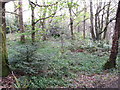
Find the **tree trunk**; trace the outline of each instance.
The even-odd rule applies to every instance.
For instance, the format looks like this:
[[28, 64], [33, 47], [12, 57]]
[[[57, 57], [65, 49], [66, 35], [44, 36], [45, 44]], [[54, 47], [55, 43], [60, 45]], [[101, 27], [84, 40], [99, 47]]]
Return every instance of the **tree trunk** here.
[[[45, 33], [43, 33], [43, 39], [42, 37], [43, 41], [47, 40], [46, 35], [47, 37], [46, 33], [45, 24], [46, 24], [46, 21], [47, 20], [43, 19], [41, 25], [42, 25], [42, 29]], [[46, 15], [46, 7], [43, 12], [43, 16], [45, 19]], [[45, 1], [44, 0], [43, 5], [45, 5]]]
[[[18, 27], [19, 27], [19, 17], [20, 16], [16, 15], [15, 15], [15, 20], [14, 25]], [[17, 14], [17, 13], [18, 9], [17, 11], [18, 5], [18, 3], [14, 2], [13, 1], [14, 5], [14, 10], [16, 14]]]
[[112, 45], [111, 52], [109, 59], [106, 63], [105, 62], [104, 69], [106, 69], [115, 68], [116, 66], [116, 60], [118, 52], [119, 41], [120, 33], [120, 2], [119, 0], [118, 7], [116, 17], [115, 30], [114, 32]]
[[34, 19], [35, 21], [34, 12], [34, 7], [31, 7], [32, 13], [32, 32], [31, 39], [32, 37], [32, 42], [35, 42], [35, 24]]
[[85, 25], [86, 27], [86, 19], [85, 21], [86, 17], [86, 1], [85, 3], [84, 7], [85, 5], [84, 10], [84, 15], [83, 28], [83, 38], [85, 39], [86, 30]]
[[[21, 33], [24, 33], [24, 30], [23, 19], [22, 6], [22, 0], [20, 0], [19, 3], [20, 7], [19, 8], [19, 18], [20, 30]], [[20, 41], [23, 42], [25, 42], [25, 36], [23, 35], [21, 35]]]
[[43, 38], [42, 39], [43, 41], [47, 40], [46, 36], [46, 32], [45, 27], [45, 20], [43, 20], [41, 24], [42, 25], [42, 29], [44, 33], [43, 34]]
[[107, 10], [106, 22], [105, 26], [105, 30], [103, 34], [103, 39], [107, 38], [106, 37], [107, 30], [109, 22], [110, 10], [110, 8], [111, 2], [109, 2]]
[[73, 28], [73, 21], [71, 17], [70, 18], [70, 24], [71, 34], [71, 38], [73, 41], [74, 37]]
[[[0, 18], [0, 24], [1, 22], [0, 27], [0, 43], [1, 41], [0, 45], [1, 51], [0, 52], [1, 56], [3, 57], [0, 57], [1, 61], [0, 64], [3, 64], [1, 65], [0, 66], [2, 66], [0, 69], [3, 69], [1, 70], [0, 71], [3, 71], [1, 72], [0, 72], [0, 76], [3, 76], [4, 77], [8, 75], [10, 71], [8, 64], [8, 58], [7, 54], [6, 41], [6, 30], [5, 32], [6, 28], [5, 15], [5, 3], [1, 2], [0, 3], [0, 13], [1, 11], [0, 15], [1, 13]], [[1, 54], [1, 53], [2, 53], [3, 54]]]
[[[28, 0], [29, 2], [30, 7], [31, 5], [31, 16], [32, 20], [31, 18], [31, 25], [32, 27], [31, 30], [32, 28], [31, 35], [32, 42], [35, 42], [35, 16], [33, 15], [35, 15], [34, 11], [35, 9], [35, 5], [32, 5], [31, 1], [29, 0]], [[37, 3], [37, 0], [36, 1]]]
[[94, 26], [93, 21], [94, 17], [93, 19], [93, 9], [92, 0], [90, 0], [90, 21], [91, 25], [90, 28], [90, 32], [93, 40], [95, 40], [95, 39]]
[[[70, 17], [70, 24], [71, 36], [72, 41], [74, 38], [74, 32], [72, 31], [74, 31], [73, 27], [73, 23], [72, 10], [72, 6], [68, 4], [68, 6]], [[71, 2], [72, 4], [72, 0], [71, 0]]]
[[101, 40], [101, 34], [99, 34], [100, 30], [100, 11], [102, 4], [102, 2], [99, 2], [99, 4], [97, 6], [95, 17], [95, 31], [96, 37], [95, 37], [97, 41]]

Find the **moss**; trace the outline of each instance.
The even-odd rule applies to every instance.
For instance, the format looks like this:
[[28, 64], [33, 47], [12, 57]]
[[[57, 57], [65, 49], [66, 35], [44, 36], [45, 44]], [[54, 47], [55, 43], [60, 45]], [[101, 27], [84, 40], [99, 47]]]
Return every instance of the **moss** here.
[[8, 75], [10, 72], [9, 68], [6, 64], [2, 64], [2, 77], [4, 77], [8, 76]]
[[[5, 34], [6, 27], [5, 20], [4, 16], [5, 18], [5, 13], [3, 13], [3, 17], [0, 21], [1, 24], [3, 24], [3, 26], [0, 26], [0, 32], [1, 38], [0, 42], [1, 40], [0, 49], [1, 47], [0, 53], [2, 53], [1, 56], [1, 60], [0, 64], [3, 64], [1, 66], [3, 67], [1, 67], [2, 71], [1, 73], [0, 73], [2, 77], [4, 77], [8, 75], [10, 71], [9, 67], [8, 66], [8, 58], [6, 44], [6, 32]], [[5, 4], [2, 8], [5, 10], [4, 7], [5, 9]]]

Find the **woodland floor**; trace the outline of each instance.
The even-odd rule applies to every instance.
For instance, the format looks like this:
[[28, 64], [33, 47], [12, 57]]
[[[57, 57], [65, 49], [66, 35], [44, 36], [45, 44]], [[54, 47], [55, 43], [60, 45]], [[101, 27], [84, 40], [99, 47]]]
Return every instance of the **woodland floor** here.
[[[86, 87], [93, 88], [118, 88], [118, 81], [119, 77], [116, 73], [112, 73], [108, 70], [103, 71], [100, 73], [86, 74], [82, 73], [78, 70], [78, 71], [74, 73], [76, 73], [76, 77], [74, 78], [69, 79], [69, 81], [71, 85], [70, 85], [71, 87], [82, 88], [88, 88]], [[0, 89], [3, 88], [15, 88], [14, 83], [16, 83], [16, 81], [13, 74], [9, 74], [7, 77], [1, 78], [0, 79], [0, 84], [1, 82]], [[86, 53], [91, 54], [81, 49], [76, 49], [78, 50], [74, 50], [70, 52], [77, 53], [81, 53], [81, 55], [83, 55], [82, 53]], [[14, 73], [17, 79], [18, 78], [20, 77], [23, 76], [22, 73], [18, 72], [20, 73]], [[83, 56], [81, 60], [84, 59], [82, 60], [86, 59], [89, 60], [90, 57], [86, 58], [88, 56]], [[59, 87], [57, 88], [65, 88], [64, 86], [62, 87], [57, 86]], [[56, 47], [56, 45], [54, 45], [54, 42], [52, 47]], [[98, 54], [102, 54], [99, 52], [98, 52]], [[11, 39], [13, 38], [10, 35]], [[75, 57], [74, 55], [73, 59]], [[77, 58], [74, 59], [77, 60]], [[13, 40], [15, 39], [14, 37]], [[59, 42], [58, 45], [60, 44]], [[99, 56], [101, 55], [97, 55]], [[92, 65], [91, 63], [90, 65]], [[78, 59], [79, 61], [79, 58]]]
[[[91, 76], [83, 75], [78, 75], [78, 77], [74, 79], [71, 80], [71, 84], [75, 86], [77, 86], [77, 88], [83, 88], [84, 85], [84, 87], [97, 88], [118, 88], [118, 76], [112, 75], [108, 73], [104, 72], [106, 73], [100, 75], [96, 74]], [[0, 88], [15, 88], [13, 84], [15, 83], [15, 80], [12, 74], [10, 74], [10, 75], [4, 78], [0, 78], [0, 82], [1, 84]], [[19, 75], [15, 75], [17, 77], [21, 77]], [[82, 84], [82, 86], [78, 86], [81, 85]], [[60, 86], [59, 88], [61, 88]]]

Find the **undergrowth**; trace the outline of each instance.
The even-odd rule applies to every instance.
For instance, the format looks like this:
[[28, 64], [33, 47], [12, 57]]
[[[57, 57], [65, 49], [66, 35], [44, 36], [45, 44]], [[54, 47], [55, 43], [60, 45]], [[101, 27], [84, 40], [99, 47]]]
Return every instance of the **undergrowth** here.
[[[37, 88], [56, 87], [69, 87], [70, 81], [69, 83], [69, 79], [74, 79], [74, 77], [76, 77], [80, 74], [92, 75], [93, 74], [99, 74], [103, 73], [103, 69], [102, 68], [108, 58], [108, 54], [102, 55], [103, 56], [98, 56], [99, 53], [103, 51], [98, 52], [96, 51], [88, 51], [86, 50], [91, 50], [91, 47], [78, 47], [73, 50], [79, 49], [83, 49], [83, 52], [71, 52], [70, 48], [74, 46], [75, 45], [70, 46], [70, 44], [64, 44], [64, 47], [61, 48], [61, 43], [59, 42], [51, 42], [47, 41], [45, 42], [41, 42], [36, 45], [36, 46], [28, 44], [27, 45], [21, 44], [23, 45], [13, 42], [9, 42], [9, 50], [8, 48], [9, 54], [9, 61], [12, 69], [17, 70], [15, 69], [19, 70], [18, 69], [25, 72], [24, 78], [27, 78], [29, 82], [29, 87], [33, 88]], [[117, 72], [117, 70], [112, 70], [111, 73]], [[95, 46], [93, 49], [95, 48], [96, 49], [101, 50], [101, 49]], [[61, 52], [61, 49], [64, 49], [64, 52]], [[27, 59], [28, 55], [30, 61], [27, 61], [28, 57]], [[22, 79], [20, 83], [23, 82]], [[28, 48], [30, 49], [26, 49], [26, 47]], [[37, 73], [37, 75], [35, 74], [33, 73]], [[29, 74], [31, 75], [33, 76], [29, 76]], [[102, 50], [104, 49], [103, 47]], [[98, 54], [95, 53], [97, 52]], [[20, 82], [20, 77], [19, 80]]]

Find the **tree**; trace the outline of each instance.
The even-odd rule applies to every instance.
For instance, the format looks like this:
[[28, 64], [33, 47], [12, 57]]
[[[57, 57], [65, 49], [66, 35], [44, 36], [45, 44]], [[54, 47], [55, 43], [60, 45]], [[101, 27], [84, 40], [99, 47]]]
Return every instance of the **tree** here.
[[2, 72], [1, 71], [0, 76], [4, 76], [3, 77], [8, 75], [10, 71], [9, 67], [8, 66], [8, 58], [7, 54], [6, 41], [6, 28], [5, 15], [5, 2], [0, 2], [0, 12], [3, 12], [1, 13], [0, 14], [1, 14], [0, 17], [0, 49], [1, 47], [0, 55], [1, 53], [0, 61], [1, 59], [0, 64], [3, 64], [1, 65], [0, 66], [2, 66], [0, 69], [3, 69], [1, 70]]
[[[22, 0], [19, 0], [19, 20], [20, 32], [23, 33], [24, 33], [24, 30], [23, 19], [22, 6]], [[23, 42], [25, 42], [25, 36], [23, 35], [21, 35], [20, 41]]]
[[72, 9], [73, 5], [72, 7], [73, 1], [74, 0], [69, 1], [71, 2], [67, 2], [68, 7], [70, 16], [69, 20], [70, 18], [70, 25], [71, 35], [71, 39], [74, 39], [74, 33], [73, 29], [74, 31], [73, 26], [73, 18], [72, 13]]
[[90, 20], [91, 26], [90, 27], [91, 35], [93, 40], [97, 40], [98, 41], [106, 38], [107, 30], [108, 32], [108, 26], [114, 19], [115, 21], [115, 17], [111, 17], [110, 14], [114, 13], [112, 9], [114, 7], [111, 7], [111, 1], [107, 2], [102, 3], [104, 2], [99, 2], [96, 4], [94, 5], [96, 5], [95, 12], [93, 12], [93, 4], [92, 0], [90, 0]]
[[[106, 21], [104, 31], [103, 35], [103, 39], [105, 39], [107, 31], [107, 29], [109, 22], [110, 10], [111, 1], [110, 3], [109, 1], [107, 9]], [[104, 15], [104, 12], [103, 13]]]
[[[42, 27], [42, 31], [46, 31], [45, 28], [45, 23], [46, 23], [45, 19], [44, 20], [41, 20], [40, 23]], [[41, 15], [45, 18], [46, 16], [46, 10], [47, 12], [46, 8], [46, 6], [43, 10], [43, 15]], [[46, 35], [47, 34], [43, 33], [43, 41], [46, 40]], [[45, 1], [44, 0], [43, 5], [45, 5]]]
[[116, 60], [118, 52], [119, 41], [120, 35], [120, 2], [119, 0], [118, 7], [116, 17], [115, 29], [114, 30], [113, 40], [112, 44], [111, 53], [109, 57], [109, 60], [105, 63], [104, 68], [105, 69], [115, 68], [116, 66]]
[[[57, 10], [54, 11], [56, 12], [54, 12], [50, 15], [47, 17], [43, 17], [36, 20], [35, 19], [35, 8], [38, 7], [50, 7], [58, 4], [58, 2], [52, 4], [46, 5], [45, 4], [41, 5], [37, 4], [37, 2], [35, 2], [35, 3], [29, 0], [29, 6], [30, 4], [32, 15], [31, 13], [32, 21], [31, 19], [32, 25], [31, 24], [32, 28], [32, 35], [31, 33], [32, 42], [35, 42], [35, 26], [38, 22], [43, 20], [44, 22], [41, 23], [45, 24], [45, 19], [51, 18], [55, 16]], [[45, 15], [47, 13], [45, 12], [42, 14]], [[43, 30], [45, 28], [43, 25]], [[43, 36], [44, 36], [44, 35], [43, 34]]]
[[85, 40], [86, 32], [86, 14], [87, 10], [86, 5], [86, 0], [84, 3], [84, 14], [83, 19], [84, 17], [83, 24], [83, 37]]
[[93, 40], [95, 40], [95, 39], [94, 26], [93, 21], [94, 17], [93, 19], [93, 5], [92, 0], [90, 0], [90, 24], [91, 22], [90, 31], [91, 35]]
[[14, 22], [14, 26], [19, 27], [20, 26], [19, 23], [19, 14], [18, 16], [17, 12], [19, 8], [18, 6], [18, 2], [14, 2], [13, 0], [14, 6], [15, 18]]
[[32, 29], [32, 35], [31, 33], [32, 42], [35, 42], [35, 15], [34, 17], [35, 12], [35, 8], [36, 6], [32, 4], [30, 0], [29, 1], [29, 3], [31, 7], [31, 13], [32, 11], [31, 17], [32, 17], [31, 21]]

